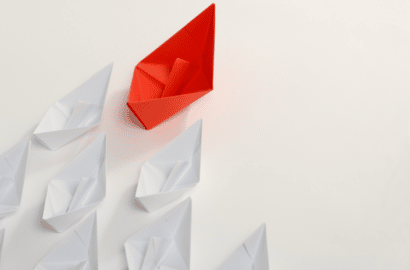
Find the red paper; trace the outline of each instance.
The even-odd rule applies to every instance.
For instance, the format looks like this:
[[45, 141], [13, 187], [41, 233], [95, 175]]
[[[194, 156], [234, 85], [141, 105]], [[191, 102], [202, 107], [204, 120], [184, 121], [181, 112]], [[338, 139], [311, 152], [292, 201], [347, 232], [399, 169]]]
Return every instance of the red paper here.
[[212, 4], [184, 27], [139, 63], [135, 68], [127, 105], [145, 128], [150, 129], [156, 126], [169, 118], [212, 90], [213, 86], [214, 49], [215, 29], [215, 4]]

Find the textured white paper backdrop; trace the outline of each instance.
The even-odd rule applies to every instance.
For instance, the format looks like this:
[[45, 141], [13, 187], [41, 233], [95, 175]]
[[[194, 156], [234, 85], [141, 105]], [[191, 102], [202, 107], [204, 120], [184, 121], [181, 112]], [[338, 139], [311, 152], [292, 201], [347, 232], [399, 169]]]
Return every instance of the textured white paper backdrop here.
[[48, 182], [102, 131], [107, 130], [108, 150], [107, 197], [98, 207], [99, 270], [127, 269], [123, 244], [128, 237], [172, 207], [183, 198], [152, 214], [140, 211], [131, 203], [142, 163], [198, 119], [204, 119], [201, 182], [191, 193], [193, 206], [191, 269], [215, 269], [261, 222], [266, 222], [271, 269], [281, 270], [410, 269], [410, 146], [408, 137], [410, 85], [410, 2], [394, 0], [378, 1], [353, 0], [349, 1], [216, 1], [216, 42], [214, 91], [162, 125], [150, 131], [142, 130], [132, 122], [132, 116], [125, 105], [134, 67], [138, 62], [208, 6], [212, 2], [179, 0], [169, 1], [4, 1], [0, 10], [0, 152], [4, 152], [33, 130], [50, 106], [112, 60], [114, 65], [101, 125], [81, 138], [54, 152], [32, 144], [20, 211], [0, 221], [6, 232], [0, 269], [15, 270], [30, 269], [72, 230], [57, 234], [41, 227], [40, 219]]

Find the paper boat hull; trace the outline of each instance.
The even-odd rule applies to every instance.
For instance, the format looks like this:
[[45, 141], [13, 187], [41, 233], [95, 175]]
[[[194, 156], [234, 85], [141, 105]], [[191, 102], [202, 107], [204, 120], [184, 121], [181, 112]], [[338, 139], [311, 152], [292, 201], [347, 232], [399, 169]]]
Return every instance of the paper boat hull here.
[[86, 207], [76, 211], [70, 212], [66, 214], [48, 219], [44, 220], [51, 226], [58, 232], [63, 232], [83, 218], [95, 205], [91, 205], [91, 206]]
[[[211, 91], [202, 91], [202, 92], [166, 98], [145, 101], [139, 102], [127, 102], [128, 106], [133, 113], [147, 130], [151, 129], [156, 126], [168, 119], [182, 110], [206, 94]], [[163, 111], [163, 113], [159, 112]]]
[[180, 197], [188, 190], [192, 188], [186, 188], [186, 189], [157, 194], [147, 196], [139, 197], [135, 197], [135, 198], [147, 211], [148, 212], [152, 212], [166, 205]]
[[35, 137], [45, 146], [49, 149], [54, 151], [55, 150], [67, 144], [75, 139], [79, 137], [94, 127], [92, 126], [90, 127], [86, 127], [69, 130], [63, 130], [51, 132], [42, 133], [34, 134]]

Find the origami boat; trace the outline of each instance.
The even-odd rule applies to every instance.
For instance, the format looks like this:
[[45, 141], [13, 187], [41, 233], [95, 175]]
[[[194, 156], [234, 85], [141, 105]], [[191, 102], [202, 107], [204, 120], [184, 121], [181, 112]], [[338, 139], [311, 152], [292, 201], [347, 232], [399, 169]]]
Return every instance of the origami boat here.
[[149, 212], [153, 212], [169, 203], [179, 197], [188, 190], [194, 187], [200, 180], [200, 167], [201, 155], [202, 133], [202, 119], [191, 126], [157, 153], [146, 161], [142, 167], [139, 181], [136, 192], [135, 197], [144, 208]]
[[191, 236], [191, 221], [192, 203], [190, 197], [176, 206], [164, 215], [147, 227], [138, 232], [126, 241], [124, 246], [129, 270], [190, 270]]
[[266, 224], [262, 224], [254, 233], [246, 239], [243, 243], [217, 270], [269, 270], [269, 262], [267, 245], [266, 228]]
[[98, 250], [97, 227], [97, 214], [95, 212], [88, 217], [75, 229], [47, 255], [38, 263], [34, 270], [98, 270]]
[[106, 133], [104, 132], [89, 145], [70, 163], [53, 178], [48, 185], [43, 215], [43, 219], [58, 232], [63, 232], [87, 214], [94, 206], [98, 204], [105, 198], [106, 192]]
[[21, 200], [25, 177], [25, 173], [28, 159], [28, 155], [30, 146], [30, 142], [28, 137], [4, 154], [0, 155], [0, 219], [18, 210]]
[[97, 125], [101, 122], [102, 114], [104, 107], [108, 86], [113, 64], [111, 63], [95, 74], [89, 79], [70, 93], [55, 103], [47, 112], [34, 132], [34, 136], [49, 149], [55, 150], [63, 146], [72, 141]]
[[166, 120], [209, 92], [213, 89], [214, 44], [215, 36], [215, 5], [212, 4], [184, 27], [139, 63], [135, 68], [129, 96], [127, 104], [130, 109], [146, 129], [151, 129]]

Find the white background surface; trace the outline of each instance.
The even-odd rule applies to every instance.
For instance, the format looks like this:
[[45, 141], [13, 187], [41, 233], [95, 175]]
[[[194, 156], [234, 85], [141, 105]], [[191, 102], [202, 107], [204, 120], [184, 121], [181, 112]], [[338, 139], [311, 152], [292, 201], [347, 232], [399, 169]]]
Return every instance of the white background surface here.
[[130, 1], [4, 1], [0, 10], [0, 154], [32, 132], [50, 106], [110, 62], [115, 62], [101, 125], [81, 138], [54, 152], [32, 144], [20, 211], [0, 222], [7, 229], [0, 269], [15, 270], [30, 269], [72, 230], [59, 234], [43, 228], [40, 221], [47, 185], [52, 178], [98, 135], [106, 129], [108, 142], [108, 170], [107, 197], [98, 207], [99, 270], [127, 269], [123, 245], [126, 239], [183, 199], [149, 215], [135, 207], [132, 200], [142, 163], [198, 119], [204, 119], [201, 178], [200, 184], [190, 193], [193, 203], [191, 269], [213, 269], [222, 263], [255, 228], [266, 221], [271, 269], [281, 270], [410, 269], [410, 145], [408, 136], [410, 85], [410, 1], [304, 1], [216, 1], [216, 41], [214, 91], [150, 132], [140, 129], [125, 104], [135, 65], [209, 5], [209, 1]]

